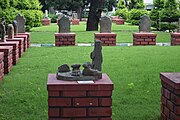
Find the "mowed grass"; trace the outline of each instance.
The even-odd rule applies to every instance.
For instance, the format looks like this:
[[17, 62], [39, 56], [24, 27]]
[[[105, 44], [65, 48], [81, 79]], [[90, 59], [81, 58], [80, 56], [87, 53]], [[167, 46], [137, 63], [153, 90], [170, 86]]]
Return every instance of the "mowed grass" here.
[[[55, 39], [54, 35], [57, 31], [58, 33], [58, 28], [57, 24], [54, 23], [49, 26], [44, 26], [31, 29], [31, 42], [34, 43], [46, 43], [53, 44], [55, 43]], [[132, 37], [133, 32], [138, 32], [138, 26], [134, 26], [129, 24], [121, 25], [117, 25], [113, 23], [112, 28], [112, 32], [116, 33], [117, 35], [117, 43], [132, 43], [133, 39], [133, 35]], [[77, 33], [76, 34], [76, 43], [93, 43], [94, 41], [94, 33], [98, 32], [100, 31], [86, 31], [86, 23], [84, 22], [80, 22], [80, 25], [71, 25], [71, 32]], [[170, 42], [170, 34], [166, 32], [152, 32], [157, 33], [157, 42]]]
[[[161, 85], [159, 75], [160, 72], [176, 72], [180, 71], [180, 63], [179, 65], [180, 57], [180, 47], [143, 47], [135, 47], [103, 47], [103, 72], [108, 74], [114, 84], [113, 99], [113, 120], [158, 120], [160, 116], [160, 97]], [[47, 112], [48, 108], [47, 103], [47, 77], [49, 73], [56, 73], [57, 68], [60, 64], [66, 63], [70, 65], [76, 63], [80, 63], [82, 64], [87, 61], [91, 61], [89, 55], [93, 48], [94, 47], [44, 47], [38, 48], [32, 47], [27, 51], [19, 61], [17, 65], [13, 67], [12, 71], [4, 77], [3, 82], [0, 82], [0, 120], [47, 120], [48, 116]]]

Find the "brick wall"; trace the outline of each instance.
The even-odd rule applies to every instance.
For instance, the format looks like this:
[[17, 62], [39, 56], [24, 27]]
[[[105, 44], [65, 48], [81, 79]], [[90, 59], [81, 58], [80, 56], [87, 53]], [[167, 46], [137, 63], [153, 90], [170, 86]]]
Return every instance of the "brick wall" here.
[[116, 46], [116, 34], [114, 33], [95, 33], [94, 36], [94, 40], [100, 40], [101, 41], [103, 46]]
[[18, 63], [19, 57], [19, 50], [18, 46], [19, 44], [18, 43], [20, 42], [10, 42], [6, 41], [8, 42], [0, 42], [0, 46], [12, 46], [13, 48], [13, 52], [12, 50], [13, 59], [12, 57], [13, 61], [13, 65], [16, 65], [17, 61]]
[[0, 52], [0, 82], [3, 78], [4, 74], [4, 61], [3, 63], [4, 57], [4, 53], [2, 52]]
[[4, 54], [4, 61], [3, 59], [4, 65], [4, 73], [7, 74], [9, 73], [12, 67], [13, 58], [12, 60], [13, 54], [12, 56], [13, 47], [11, 46], [0, 46], [0, 52], [3, 52]]
[[72, 21], [72, 25], [79, 25], [80, 20], [78, 19], [72, 19], [71, 23]]
[[18, 46], [19, 49], [19, 58], [23, 55], [24, 51], [24, 47], [23, 42], [24, 44], [24, 38], [14, 38], [12, 39], [6, 39], [7, 42], [20, 42], [18, 43], [19, 47]]
[[162, 85], [161, 94], [162, 92], [161, 99], [161, 120], [180, 120], [180, 78], [179, 80], [180, 76], [180, 73], [161, 73], [160, 76]]
[[13, 37], [16, 38], [23, 38], [24, 39], [23, 44], [24, 46], [23, 49], [24, 47], [23, 51], [25, 52], [27, 49], [27, 35], [17, 35]]
[[30, 33], [28, 32], [24, 32], [26, 33], [18, 33], [18, 35], [26, 35], [27, 37], [27, 48], [31, 47], [30, 46]]
[[133, 45], [141, 45], [143, 46], [148, 45], [156, 45], [156, 36], [158, 36], [154, 33], [133, 33]]
[[125, 21], [124, 19], [117, 19], [115, 20], [116, 24], [117, 25], [123, 25]]
[[112, 113], [112, 107], [111, 109], [112, 104], [112, 100], [111, 95], [112, 97], [113, 84], [109, 78], [106, 74], [103, 74], [103, 78], [102, 79], [97, 81], [96, 80], [94, 84], [79, 84], [75, 81], [65, 81], [57, 80], [55, 74], [49, 74], [48, 77], [47, 90], [48, 88], [48, 112], [49, 120], [54, 120], [56, 117], [56, 120], [85, 120], [113, 120], [111, 119]]
[[42, 25], [45, 26], [52, 24], [51, 23], [51, 19], [42, 19]]
[[180, 45], [180, 33], [171, 33], [171, 44], [172, 46], [179, 45]]
[[76, 34], [74, 33], [55, 33], [55, 46], [75, 46], [75, 40]]

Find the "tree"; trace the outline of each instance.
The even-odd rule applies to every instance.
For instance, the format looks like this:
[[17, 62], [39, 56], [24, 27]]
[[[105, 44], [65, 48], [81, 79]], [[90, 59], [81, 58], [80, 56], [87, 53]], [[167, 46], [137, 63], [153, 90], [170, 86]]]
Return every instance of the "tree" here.
[[123, 0], [119, 0], [117, 6], [119, 9], [123, 9], [126, 8], [126, 2]]
[[154, 24], [154, 28], [155, 26], [158, 31], [159, 29], [160, 15], [161, 10], [164, 8], [164, 0], [154, 0], [153, 2], [154, 6], [150, 13], [150, 17], [152, 21], [153, 20], [155, 23]]
[[126, 6], [127, 6], [129, 10], [134, 9], [144, 9], [145, 8], [145, 4], [144, 4], [143, 0], [124, 0], [126, 4]]

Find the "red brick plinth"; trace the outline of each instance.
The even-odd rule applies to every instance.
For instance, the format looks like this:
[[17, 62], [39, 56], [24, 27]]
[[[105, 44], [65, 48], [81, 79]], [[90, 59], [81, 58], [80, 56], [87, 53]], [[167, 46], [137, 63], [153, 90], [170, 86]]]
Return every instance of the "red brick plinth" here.
[[76, 34], [74, 33], [55, 33], [55, 46], [75, 46], [75, 40]]
[[27, 48], [31, 47], [30, 46], [30, 33], [28, 32], [24, 32], [26, 33], [18, 33], [18, 35], [26, 35], [27, 37]]
[[115, 20], [116, 24], [117, 25], [123, 25], [125, 21], [124, 19], [117, 19]]
[[161, 120], [180, 120], [180, 73], [161, 73], [160, 76], [161, 81], [162, 85], [162, 89], [161, 104]]
[[93, 81], [96, 83], [92, 84], [80, 84], [79, 85], [77, 81], [67, 81], [57, 80], [55, 74], [49, 74], [48, 77], [47, 87], [48, 91], [48, 112], [49, 120], [54, 120], [56, 117], [56, 120], [65, 120], [63, 119], [70, 120], [113, 120], [111, 119], [112, 113], [112, 107], [111, 109], [112, 103], [112, 97], [111, 99], [113, 88], [113, 84], [109, 78], [106, 74], [103, 74], [103, 78], [97, 81]]
[[24, 45], [23, 49], [24, 47], [23, 51], [25, 52], [27, 49], [27, 35], [17, 35], [13, 37], [16, 38], [23, 38], [24, 40], [23, 47]]
[[117, 37], [116, 33], [95, 33], [94, 36], [95, 41], [96, 40], [100, 40], [101, 41], [103, 46], [116, 46], [116, 35]]
[[80, 20], [78, 19], [72, 19], [71, 23], [72, 21], [72, 25], [79, 25]]
[[51, 19], [42, 19], [42, 25], [45, 26], [52, 24], [51, 23]]
[[13, 47], [11, 46], [0, 46], [0, 52], [4, 52], [4, 61], [3, 59], [4, 65], [4, 73], [7, 74], [9, 73], [12, 67], [12, 65], [13, 59], [12, 61], [13, 54], [12, 56]]
[[111, 19], [113, 23], [116, 23], [116, 20], [120, 18], [117, 16], [111, 16]]
[[171, 46], [180, 45], [180, 33], [171, 33]]
[[13, 65], [16, 65], [17, 61], [18, 63], [19, 57], [19, 47], [18, 49], [19, 44], [18, 43], [20, 42], [10, 42], [6, 41], [8, 42], [0, 42], [0, 46], [12, 46], [13, 48], [13, 53], [12, 51], [13, 57]]
[[148, 45], [156, 45], [156, 36], [158, 36], [154, 33], [133, 33], [133, 44], [134, 46], [139, 45], [143, 46]]
[[8, 39], [7, 37], [6, 41], [9, 42], [19, 42], [18, 46], [19, 44], [18, 49], [19, 47], [19, 58], [23, 55], [24, 51], [24, 47], [23, 42], [24, 44], [24, 38], [18, 38]]
[[3, 63], [4, 57], [4, 52], [0, 52], [0, 82], [3, 78], [4, 74], [4, 61]]

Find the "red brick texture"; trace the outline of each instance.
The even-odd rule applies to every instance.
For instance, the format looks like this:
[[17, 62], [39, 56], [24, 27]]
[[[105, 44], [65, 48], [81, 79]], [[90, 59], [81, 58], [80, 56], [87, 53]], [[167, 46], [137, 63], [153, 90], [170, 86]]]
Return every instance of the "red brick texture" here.
[[0, 52], [4, 52], [4, 61], [3, 59], [4, 65], [4, 74], [8, 74], [10, 71], [12, 67], [13, 59], [13, 53], [12, 55], [13, 51], [13, 47], [11, 46], [0, 46]]
[[52, 24], [51, 23], [51, 19], [42, 19], [42, 25], [45, 26]]
[[19, 50], [18, 45], [19, 47], [19, 42], [10, 42], [6, 41], [8, 42], [0, 42], [0, 46], [12, 46], [13, 48], [13, 53], [12, 51], [13, 56], [12, 60], [13, 58], [13, 65], [16, 65], [17, 61], [18, 63], [19, 57]]
[[160, 76], [161, 81], [162, 85], [161, 94], [162, 92], [161, 99], [161, 120], [180, 120], [180, 78], [179, 80], [180, 76], [180, 73], [161, 73]]
[[0, 52], [0, 82], [3, 78], [4, 74], [4, 61], [3, 63], [4, 57], [4, 52]]
[[103, 46], [116, 46], [116, 35], [117, 37], [116, 33], [94, 33], [94, 40], [100, 40], [101, 41]]
[[18, 45], [19, 51], [19, 58], [23, 55], [24, 51], [24, 47], [23, 42], [24, 44], [24, 38], [14, 38], [12, 39], [6, 39], [7, 42], [18, 42], [19, 47]]
[[30, 46], [30, 33], [28, 32], [24, 32], [26, 33], [18, 33], [18, 35], [26, 35], [27, 37], [27, 48], [31, 47]]
[[75, 46], [75, 40], [76, 34], [74, 33], [55, 33], [55, 46]]
[[112, 113], [112, 107], [111, 109], [112, 104], [112, 100], [111, 98], [113, 89], [113, 84], [109, 78], [106, 74], [103, 74], [103, 78], [97, 81], [93, 81], [96, 83], [92, 84], [78, 84], [77, 81], [67, 81], [57, 80], [55, 74], [49, 74], [48, 77], [47, 89], [48, 91], [48, 116], [49, 120], [78, 120], [113, 120], [111, 119]]
[[133, 33], [133, 45], [136, 46], [141, 46], [152, 45], [156, 45], [156, 36], [158, 36], [154, 33]]
[[72, 25], [79, 25], [80, 20], [78, 19], [72, 19], [71, 23], [72, 21]]
[[120, 18], [117, 16], [111, 16], [111, 19], [113, 23], [116, 23], [116, 20]]
[[27, 49], [27, 35], [17, 35], [13, 37], [16, 38], [23, 38], [24, 40], [23, 47], [24, 45], [23, 49], [24, 47], [23, 51], [25, 52]]
[[125, 21], [124, 19], [117, 19], [115, 20], [116, 24], [117, 25], [123, 25]]
[[180, 45], [180, 33], [171, 33], [171, 46]]

